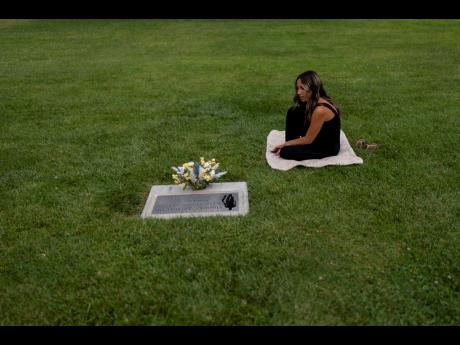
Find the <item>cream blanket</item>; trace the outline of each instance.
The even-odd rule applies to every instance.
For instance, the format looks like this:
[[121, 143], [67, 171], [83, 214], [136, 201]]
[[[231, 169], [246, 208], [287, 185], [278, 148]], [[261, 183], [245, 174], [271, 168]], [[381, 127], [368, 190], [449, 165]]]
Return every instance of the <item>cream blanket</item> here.
[[286, 171], [298, 165], [317, 168], [329, 165], [342, 165], [361, 164], [363, 163], [363, 159], [357, 156], [350, 145], [342, 129], [341, 131], [340, 136], [340, 150], [338, 155], [319, 159], [312, 159], [300, 161], [290, 160], [286, 160], [270, 152], [277, 145], [282, 144], [285, 140], [285, 131], [271, 130], [267, 138], [266, 158], [269, 165], [274, 169]]

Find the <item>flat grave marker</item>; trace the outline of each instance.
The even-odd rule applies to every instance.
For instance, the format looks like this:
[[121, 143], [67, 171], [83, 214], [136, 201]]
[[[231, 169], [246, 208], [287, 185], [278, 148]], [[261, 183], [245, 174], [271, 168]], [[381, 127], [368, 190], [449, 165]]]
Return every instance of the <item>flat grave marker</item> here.
[[225, 216], [233, 216], [244, 215], [248, 213], [249, 209], [247, 186], [246, 182], [229, 182], [227, 183], [212, 183], [206, 188], [202, 190], [191, 190], [187, 187], [185, 190], [177, 185], [158, 185], [152, 186], [143, 211], [140, 218], [161, 218], [166, 219], [182, 217]]

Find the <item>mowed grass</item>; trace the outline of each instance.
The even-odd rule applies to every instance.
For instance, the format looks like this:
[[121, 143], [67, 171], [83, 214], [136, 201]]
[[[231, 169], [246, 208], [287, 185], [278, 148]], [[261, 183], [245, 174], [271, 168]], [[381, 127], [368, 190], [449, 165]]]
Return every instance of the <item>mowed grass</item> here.
[[[448, 20], [0, 20], [0, 325], [450, 325], [460, 323], [459, 149], [460, 21]], [[286, 111], [292, 103], [294, 78], [309, 68], [319, 72], [327, 90], [342, 109], [342, 127], [352, 146], [359, 137], [381, 145], [376, 152], [355, 151], [365, 160], [363, 165], [314, 169], [296, 168], [286, 172], [272, 170], [265, 161], [266, 137], [271, 129], [283, 129]], [[215, 217], [143, 221], [139, 218], [151, 185], [171, 184], [171, 167], [201, 157], [217, 159], [228, 173], [221, 182], [247, 181], [250, 213], [243, 217]]]

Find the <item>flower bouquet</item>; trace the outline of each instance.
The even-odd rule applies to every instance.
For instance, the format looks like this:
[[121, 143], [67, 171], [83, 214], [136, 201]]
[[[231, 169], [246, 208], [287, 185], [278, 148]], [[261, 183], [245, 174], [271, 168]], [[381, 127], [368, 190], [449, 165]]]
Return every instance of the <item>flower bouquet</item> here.
[[209, 161], [205, 161], [203, 157], [201, 157], [199, 162], [191, 162], [185, 163], [181, 166], [171, 168], [177, 173], [172, 175], [173, 180], [175, 184], [177, 184], [185, 189], [187, 185], [194, 190], [198, 190], [206, 188], [210, 183], [214, 182], [222, 176], [228, 172], [219, 172], [219, 163], [216, 162], [214, 158]]

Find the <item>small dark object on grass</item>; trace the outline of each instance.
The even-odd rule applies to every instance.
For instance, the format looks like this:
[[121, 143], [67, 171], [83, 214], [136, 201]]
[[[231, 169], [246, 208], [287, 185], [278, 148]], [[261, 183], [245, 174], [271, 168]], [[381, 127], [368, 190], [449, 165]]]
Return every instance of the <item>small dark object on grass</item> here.
[[359, 139], [356, 143], [356, 147], [359, 148], [364, 148], [366, 144], [364, 139]]
[[359, 148], [364, 149], [368, 151], [372, 151], [377, 149], [378, 148], [378, 144], [375, 143], [367, 144], [365, 140], [363, 139], [359, 139], [356, 143], [356, 147]]
[[366, 149], [367, 151], [376, 150], [378, 148], [378, 144], [372, 143], [374, 144], [368, 144], [366, 145]]

